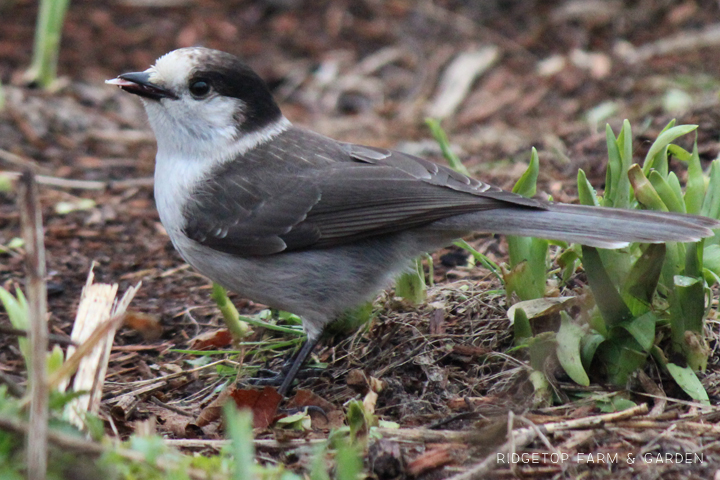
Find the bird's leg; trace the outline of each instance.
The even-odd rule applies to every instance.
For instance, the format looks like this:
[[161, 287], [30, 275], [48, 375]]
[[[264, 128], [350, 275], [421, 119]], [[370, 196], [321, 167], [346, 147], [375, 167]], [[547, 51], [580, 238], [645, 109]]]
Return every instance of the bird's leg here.
[[285, 377], [281, 385], [278, 390], [278, 393], [284, 397], [288, 393], [295, 378], [299, 370], [305, 362], [312, 351], [318, 342], [320, 335], [309, 335], [307, 339], [298, 353], [292, 361], [290, 368], [284, 373]]
[[258, 378], [250, 379], [250, 383], [256, 385], [281, 385], [278, 390], [281, 395], [285, 396], [290, 389], [292, 383], [297, 376], [300, 369], [318, 342], [320, 337], [319, 334], [315, 336], [309, 336], [301, 348], [299, 352], [286, 362], [283, 366], [281, 371], [273, 376], [268, 378]]

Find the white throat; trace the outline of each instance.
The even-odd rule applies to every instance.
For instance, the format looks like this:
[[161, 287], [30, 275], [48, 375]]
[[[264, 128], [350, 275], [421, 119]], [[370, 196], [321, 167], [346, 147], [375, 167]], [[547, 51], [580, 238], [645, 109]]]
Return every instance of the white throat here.
[[186, 137], [185, 142], [177, 143], [168, 138], [160, 138], [165, 132], [155, 131], [158, 141], [155, 170], [155, 198], [159, 215], [163, 225], [174, 242], [180, 234], [184, 225], [183, 210], [185, 203], [197, 184], [207, 177], [214, 168], [223, 163], [234, 160], [262, 143], [270, 141], [293, 125], [284, 117], [281, 117], [278, 121], [252, 133], [240, 135], [238, 139], [209, 146], [202, 142], [190, 145], [195, 139]]

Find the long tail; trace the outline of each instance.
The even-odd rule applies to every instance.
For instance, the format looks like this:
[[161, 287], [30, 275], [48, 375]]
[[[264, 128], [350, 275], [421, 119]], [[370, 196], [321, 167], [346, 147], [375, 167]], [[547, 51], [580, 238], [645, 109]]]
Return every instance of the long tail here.
[[632, 242], [659, 243], [670, 241], [687, 242], [697, 241], [715, 234], [712, 230], [720, 228], [720, 221], [701, 216], [662, 212], [632, 210], [564, 204], [549, 204], [545, 210], [512, 206], [460, 215], [440, 220], [432, 224], [431, 228], [436, 228], [463, 231], [474, 231], [526, 236], [567, 241], [602, 248], [621, 248]]

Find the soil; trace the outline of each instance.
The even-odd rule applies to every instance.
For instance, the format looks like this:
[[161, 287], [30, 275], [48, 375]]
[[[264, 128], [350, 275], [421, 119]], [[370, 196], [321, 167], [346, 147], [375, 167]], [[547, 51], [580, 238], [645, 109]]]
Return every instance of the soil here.
[[[98, 282], [118, 283], [121, 292], [142, 281], [131, 309], [162, 325], [161, 337], [147, 341], [138, 329], [122, 328], [116, 336], [101, 415], [110, 425], [115, 398], [134, 389], [132, 383], [191, 368], [200, 357], [172, 350], [192, 348], [197, 335], [218, 330], [223, 324], [210, 296], [210, 282], [184, 265], [161, 226], [154, 205], [151, 180], [156, 145], [139, 100], [102, 82], [123, 72], [144, 70], [159, 56], [178, 47], [201, 45], [238, 54], [268, 82], [289, 120], [340, 140], [400, 149], [444, 162], [423, 121], [442, 89], [442, 77], [458, 54], [497, 46], [497, 60], [473, 82], [468, 92], [442, 122], [456, 151], [475, 177], [509, 189], [523, 172], [532, 146], [541, 154], [540, 194], [571, 203], [575, 198], [575, 175], [582, 167], [593, 185], [602, 190], [606, 158], [604, 122], [617, 132], [624, 118], [632, 122], [636, 157], [642, 159], [652, 140], [673, 117], [681, 124], [698, 124], [698, 147], [704, 166], [720, 152], [720, 61], [717, 54], [720, 5], [711, 0], [565, 1], [258, 0], [254, 1], [121, 0], [113, 3], [85, 0], [71, 2], [64, 27], [59, 58], [59, 79], [51, 92], [26, 85], [23, 75], [31, 60], [37, 4], [29, 0], [0, 2], [0, 72], [5, 104], [0, 114], [0, 160], [4, 171], [20, 171], [28, 164], [45, 176], [105, 183], [99, 189], [41, 186], [47, 260], [51, 333], [68, 336], [91, 264]], [[500, 284], [483, 268], [465, 266], [465, 256], [450, 248], [433, 256], [435, 282], [424, 305], [411, 307], [385, 292], [376, 303], [379, 314], [368, 329], [318, 348], [315, 361], [326, 365], [322, 375], [302, 379], [300, 383], [337, 409], [360, 393], [347, 382], [355, 369], [386, 383], [375, 413], [404, 427], [472, 428], [513, 411], [526, 413], [531, 392], [521, 355], [513, 353], [505, 299], [494, 292]], [[553, 464], [522, 466], [522, 472], [541, 478], [599, 478], [612, 473], [620, 478], [710, 478], [720, 464], [720, 451], [710, 436], [658, 440], [662, 452], [680, 445], [708, 445], [703, 463], [645, 466], [574, 464], [565, 472]], [[179, 439], [188, 436], [187, 425], [151, 399], [182, 407], [196, 416], [215, 396], [206, 388], [232, 380], [213, 371], [185, 375], [160, 392], [143, 395], [133, 414], [116, 422], [123, 437], [134, 430], [134, 421], [154, 417], [162, 434]], [[443, 462], [413, 472], [423, 479], [449, 478], [483, 458], [482, 447], [469, 442]], [[649, 442], [615, 431], [582, 440], [575, 451], [639, 451]], [[0, 193], [0, 245], [21, 235], [15, 189]], [[23, 248], [10, 248], [0, 256], [0, 279], [7, 290], [25, 286]], [[22, 385], [25, 373], [15, 337], [1, 336], [0, 369]], [[506, 261], [506, 245], [499, 237], [477, 236], [470, 243], [498, 263]], [[240, 362], [246, 366], [278, 368], [287, 349], [276, 349], [273, 354], [246, 354]], [[433, 450], [432, 444], [414, 452], [403, 451], [400, 470], [373, 470], [377, 478], [407, 478], [407, 462]], [[703, 381], [714, 402], [720, 398], [716, 352]], [[592, 407], [575, 402], [553, 411], [569, 419], [593, 413]], [[253, 314], [265, 307], [230, 294], [241, 313]], [[302, 472], [302, 461], [273, 451], [266, 454]], [[506, 465], [498, 465], [492, 479], [521, 474]], [[684, 394], [655, 374], [669, 396], [684, 399]], [[90, 198], [94, 204], [62, 214], [60, 208]], [[200, 438], [217, 438], [217, 428], [197, 429]], [[675, 402], [668, 409], [682, 416], [691, 410]], [[693, 39], [701, 31], [710, 31], [688, 47], [675, 39]], [[548, 447], [538, 440], [524, 451], [545, 451]], [[674, 160], [672, 166], [683, 180], [685, 166]], [[249, 340], [276, 338], [260, 330]], [[692, 138], [679, 142], [690, 149]]]

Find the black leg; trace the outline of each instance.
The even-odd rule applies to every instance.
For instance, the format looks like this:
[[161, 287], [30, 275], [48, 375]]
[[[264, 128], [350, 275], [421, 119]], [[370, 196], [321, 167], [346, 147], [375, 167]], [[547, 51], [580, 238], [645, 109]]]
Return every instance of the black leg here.
[[290, 368], [284, 374], [284, 379], [278, 390], [279, 394], [285, 397], [291, 388], [291, 386], [298, 372], [318, 342], [319, 338], [319, 335], [314, 337], [308, 337], [297, 355], [292, 361]]

